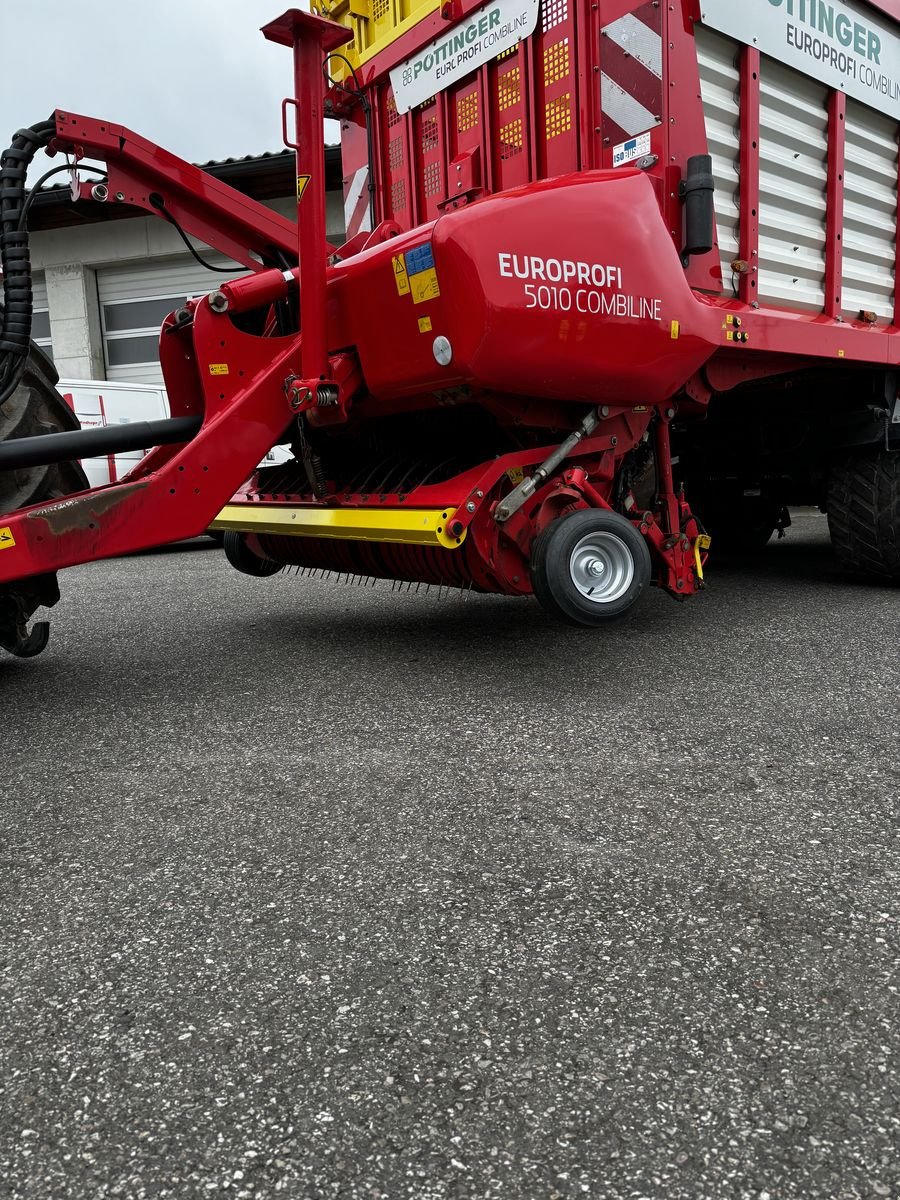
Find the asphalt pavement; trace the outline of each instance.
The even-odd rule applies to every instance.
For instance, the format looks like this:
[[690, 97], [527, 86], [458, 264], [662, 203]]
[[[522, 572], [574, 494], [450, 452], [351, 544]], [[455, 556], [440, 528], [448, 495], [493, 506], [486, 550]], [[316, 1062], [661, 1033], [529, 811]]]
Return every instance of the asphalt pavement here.
[[806, 516], [753, 564], [712, 566], [709, 591], [684, 606], [654, 592], [618, 624], [598, 632], [554, 626], [532, 601], [427, 596], [290, 578], [245, 579], [206, 541], [66, 573], [49, 651], [33, 662], [0, 661], [0, 693], [6, 713], [0, 753], [0, 1193], [4, 1200], [231, 1197], [600, 1200], [836, 1200], [900, 1196], [900, 923], [899, 591], [843, 581], [831, 557], [822, 519]]

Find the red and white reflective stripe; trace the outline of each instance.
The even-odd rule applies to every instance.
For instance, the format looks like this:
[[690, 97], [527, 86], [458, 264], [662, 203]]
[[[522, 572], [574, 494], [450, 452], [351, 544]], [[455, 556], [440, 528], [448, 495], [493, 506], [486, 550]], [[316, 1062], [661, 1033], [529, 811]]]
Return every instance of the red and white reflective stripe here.
[[624, 141], [661, 124], [662, 92], [662, 44], [660, 10], [652, 4], [647, 4], [604, 27], [601, 77], [604, 135], [614, 142]]
[[372, 230], [369, 197], [369, 167], [365, 165], [357, 170], [352, 177], [346, 193], [344, 203], [345, 235], [348, 240], [360, 232]]

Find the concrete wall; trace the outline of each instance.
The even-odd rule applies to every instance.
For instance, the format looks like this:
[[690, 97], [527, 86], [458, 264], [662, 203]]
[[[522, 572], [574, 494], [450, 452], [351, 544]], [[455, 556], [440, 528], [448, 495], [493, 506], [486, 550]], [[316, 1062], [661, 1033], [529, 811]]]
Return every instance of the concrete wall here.
[[[60, 375], [67, 378], [106, 378], [95, 272], [105, 266], [131, 264], [184, 255], [184, 246], [174, 228], [162, 219], [136, 217], [35, 232], [31, 236], [32, 267], [46, 275], [51, 336], [55, 363]], [[339, 191], [326, 194], [326, 226], [328, 239], [336, 244], [344, 240], [342, 195]], [[267, 206], [284, 215], [292, 217], [296, 209], [292, 197], [269, 202]]]

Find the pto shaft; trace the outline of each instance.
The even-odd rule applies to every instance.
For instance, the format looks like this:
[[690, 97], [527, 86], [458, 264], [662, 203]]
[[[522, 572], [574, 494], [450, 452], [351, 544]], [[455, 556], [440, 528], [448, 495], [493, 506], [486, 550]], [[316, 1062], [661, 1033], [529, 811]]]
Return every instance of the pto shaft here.
[[0, 471], [40, 465], [47, 465], [79, 459], [189, 441], [201, 427], [202, 419], [198, 416], [188, 416], [154, 421], [13, 439], [0, 445]]

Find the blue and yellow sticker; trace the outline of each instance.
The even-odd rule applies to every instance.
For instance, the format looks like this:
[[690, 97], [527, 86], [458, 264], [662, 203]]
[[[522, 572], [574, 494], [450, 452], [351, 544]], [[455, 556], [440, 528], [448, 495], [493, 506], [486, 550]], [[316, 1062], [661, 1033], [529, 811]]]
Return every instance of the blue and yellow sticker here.
[[399, 295], [410, 294], [414, 304], [420, 304], [440, 297], [440, 291], [431, 243], [428, 242], [392, 258], [395, 281]]

